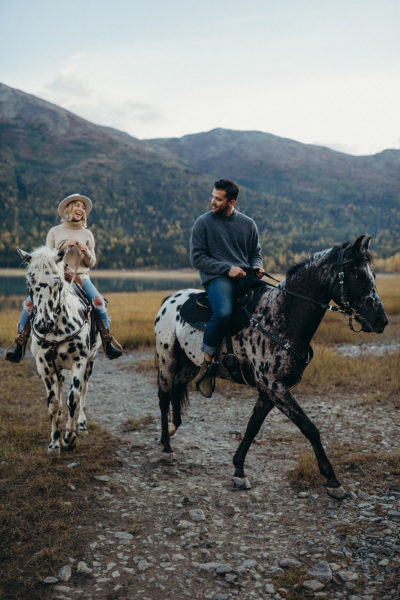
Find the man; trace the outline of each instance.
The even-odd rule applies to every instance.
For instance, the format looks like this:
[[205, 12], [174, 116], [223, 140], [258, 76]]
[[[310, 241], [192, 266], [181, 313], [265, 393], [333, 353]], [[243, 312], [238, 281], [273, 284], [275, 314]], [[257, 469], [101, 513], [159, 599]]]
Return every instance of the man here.
[[213, 314], [205, 329], [202, 348], [205, 358], [195, 385], [205, 397], [211, 397], [213, 390], [215, 363], [213, 359], [224, 337], [232, 312], [235, 287], [237, 281], [246, 276], [245, 268], [255, 268], [258, 279], [263, 276], [262, 257], [256, 223], [251, 219], [234, 208], [239, 192], [238, 186], [232, 180], [220, 179], [214, 183], [211, 201], [212, 210], [202, 215], [195, 221], [191, 237], [190, 252], [192, 265], [199, 270], [201, 282], [206, 289]]

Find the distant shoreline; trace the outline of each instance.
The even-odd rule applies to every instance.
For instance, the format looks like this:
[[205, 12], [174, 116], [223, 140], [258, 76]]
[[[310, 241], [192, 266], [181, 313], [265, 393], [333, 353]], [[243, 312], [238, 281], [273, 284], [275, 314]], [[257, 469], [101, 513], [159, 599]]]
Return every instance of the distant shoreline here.
[[[90, 273], [92, 279], [100, 278], [103, 279], [111, 278], [130, 279], [162, 279], [169, 280], [173, 279], [182, 280], [190, 280], [199, 279], [198, 271], [193, 269], [170, 270], [152, 269], [131, 270], [109, 269], [111, 270], [92, 269]], [[0, 268], [0, 277], [25, 277], [25, 271], [23, 267], [19, 268]], [[377, 276], [382, 277], [399, 277], [400, 273], [384, 273], [376, 272]], [[270, 274], [280, 280], [284, 279], [284, 274], [280, 273], [272, 273]]]
[[[92, 269], [90, 274], [92, 278], [110, 278], [133, 279], [186, 279], [191, 280], [199, 278], [198, 272], [192, 269], [172, 270], [149, 269], [135, 270], [122, 270], [118, 269], [108, 270]], [[4, 268], [0, 268], [0, 277], [22, 277], [25, 275], [25, 271], [23, 267], [19, 268], [12, 268], [8, 269]]]

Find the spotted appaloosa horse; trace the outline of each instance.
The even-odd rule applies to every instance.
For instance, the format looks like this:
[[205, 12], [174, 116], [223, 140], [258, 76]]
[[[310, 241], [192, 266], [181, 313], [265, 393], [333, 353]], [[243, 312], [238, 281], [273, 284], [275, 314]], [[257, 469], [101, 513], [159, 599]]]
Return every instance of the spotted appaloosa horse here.
[[[375, 285], [369, 250], [370, 238], [362, 235], [353, 243], [347, 242], [315, 254], [304, 262], [289, 269], [286, 280], [276, 288], [268, 287], [260, 298], [253, 315], [256, 320], [232, 338], [233, 349], [239, 360], [242, 373], [247, 383], [258, 391], [258, 398], [244, 436], [233, 458], [235, 470], [233, 480], [235, 487], [246, 489], [251, 487], [244, 471], [244, 463], [247, 452], [268, 413], [275, 407], [287, 416], [309, 440], [314, 450], [320, 472], [326, 479], [327, 493], [340, 500], [346, 493], [337, 478], [321, 443], [319, 431], [297, 403], [290, 390], [301, 378], [310, 346], [310, 342], [320, 323], [331, 299], [348, 314], [352, 314], [363, 331], [381, 333], [388, 322]], [[165, 300], [157, 315], [155, 322], [156, 349], [158, 360], [159, 401], [161, 416], [163, 457], [172, 461], [174, 457], [169, 438], [181, 424], [181, 408], [188, 402], [187, 385], [196, 375], [203, 360], [201, 349], [202, 333], [183, 321], [179, 313], [180, 306], [197, 290], [187, 289], [178, 292]], [[221, 361], [227, 351], [224, 342], [219, 353], [219, 370], [217, 375], [223, 378], [230, 378]], [[266, 330], [279, 337], [281, 344], [266, 335]], [[168, 422], [170, 403], [173, 411], [173, 423]], [[305, 297], [309, 300], [291, 295], [290, 291]]]
[[90, 334], [90, 322], [87, 305], [76, 293], [73, 287], [64, 280], [63, 251], [59, 252], [44, 245], [30, 254], [18, 249], [20, 255], [28, 267], [26, 280], [33, 305], [32, 334], [31, 350], [36, 362], [38, 372], [42, 378], [46, 388], [51, 427], [51, 438], [47, 451], [48, 456], [60, 454], [60, 448], [62, 405], [62, 384], [64, 380], [63, 369], [71, 370], [71, 384], [67, 397], [68, 416], [62, 442], [63, 449], [71, 450], [75, 447], [77, 431], [86, 433], [85, 400], [87, 386], [92, 370], [94, 359], [100, 345], [100, 337], [98, 333], [94, 343], [91, 347]]

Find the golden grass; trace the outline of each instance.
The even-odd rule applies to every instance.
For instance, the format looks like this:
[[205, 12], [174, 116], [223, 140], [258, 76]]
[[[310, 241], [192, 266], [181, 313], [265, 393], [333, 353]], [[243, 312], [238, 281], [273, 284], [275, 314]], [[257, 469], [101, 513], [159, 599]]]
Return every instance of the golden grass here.
[[143, 417], [139, 418], [131, 417], [125, 420], [122, 424], [122, 430], [125, 432], [136, 431], [144, 428], [148, 425], [154, 422], [154, 416], [151, 414], [147, 414]]
[[154, 345], [154, 335], [153, 330], [155, 317], [161, 305], [163, 299], [174, 292], [168, 291], [150, 291], [148, 292], [126, 293], [116, 293], [106, 295], [109, 302], [109, 312], [111, 319], [111, 329], [113, 334], [125, 349], [135, 349], [139, 347], [150, 346]]
[[[73, 556], [78, 559], [82, 557], [83, 545], [78, 533], [78, 527], [98, 517], [97, 493], [94, 488], [93, 475], [109, 473], [117, 464], [114, 452], [116, 441], [108, 434], [89, 423], [89, 436], [79, 439], [74, 453], [64, 453], [59, 461], [49, 460], [45, 454], [50, 435], [44, 386], [36, 374], [33, 359], [26, 359], [18, 366], [0, 360], [0, 372], [2, 384], [2, 402], [0, 406], [0, 494], [2, 501], [0, 508], [0, 597], [45, 597], [46, 593], [42, 582], [44, 577], [54, 574]], [[80, 465], [73, 469], [66, 466], [73, 461]]]
[[315, 358], [306, 370], [301, 385], [302, 392], [337, 390], [358, 394], [361, 398], [365, 393], [371, 402], [390, 402], [396, 409], [400, 408], [400, 352], [389, 353], [381, 356], [367, 354], [351, 357], [343, 356], [323, 346], [315, 347]]
[[282, 573], [278, 573], [273, 580], [273, 585], [277, 591], [281, 589], [285, 599], [288, 600], [306, 600], [313, 597], [313, 594], [309, 592], [304, 588], [302, 587], [303, 583], [306, 579], [306, 569], [302, 567], [297, 567], [293, 568], [285, 568]]
[[[129, 350], [154, 345], [153, 327], [155, 317], [164, 298], [175, 292], [172, 291], [146, 291], [148, 292], [114, 293], [106, 294], [109, 304], [108, 308], [111, 319], [111, 329], [113, 333], [125, 349]], [[323, 344], [379, 342], [400, 339], [400, 277], [387, 275], [377, 276], [377, 286], [383, 300], [386, 310], [389, 315], [389, 324], [382, 335], [361, 333], [357, 335], [348, 328], [346, 317], [328, 312], [314, 338], [316, 343]], [[23, 296], [0, 297], [0, 345], [6, 346], [14, 339]]]
[[[364, 489], [375, 487], [387, 486], [388, 482], [387, 477], [392, 477], [397, 479], [400, 475], [400, 451], [389, 453], [381, 451], [377, 452], [362, 452], [353, 445], [344, 445], [340, 447], [336, 446], [329, 450], [329, 457], [340, 480], [347, 475], [351, 475], [352, 480], [357, 479]], [[298, 491], [303, 490], [314, 490], [320, 488], [325, 479], [320, 475], [314, 453], [310, 450], [305, 450], [299, 454], [296, 467], [287, 473], [291, 485]]]

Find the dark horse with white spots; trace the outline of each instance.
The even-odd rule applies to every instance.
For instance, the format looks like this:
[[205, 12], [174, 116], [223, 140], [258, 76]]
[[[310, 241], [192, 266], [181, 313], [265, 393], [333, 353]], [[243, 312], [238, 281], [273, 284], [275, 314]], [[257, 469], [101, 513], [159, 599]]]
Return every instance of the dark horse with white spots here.
[[67, 397], [68, 417], [64, 434], [61, 441], [63, 450], [71, 450], [75, 447], [77, 432], [86, 433], [87, 429], [84, 409], [87, 386], [92, 370], [94, 359], [100, 345], [100, 337], [98, 333], [93, 341], [90, 335], [90, 308], [70, 284], [64, 280], [63, 253], [43, 245], [31, 254], [18, 249], [20, 255], [28, 266], [27, 283], [33, 304], [32, 337], [31, 350], [36, 362], [36, 367], [46, 387], [48, 408], [51, 426], [51, 438], [47, 451], [48, 456], [59, 456], [61, 450], [60, 441], [61, 436], [62, 398], [63, 369], [71, 370], [71, 385]]
[[[289, 269], [286, 280], [276, 287], [267, 287], [257, 303], [249, 325], [232, 337], [233, 350], [238, 358], [245, 381], [258, 392], [258, 398], [244, 436], [233, 458], [235, 470], [233, 481], [235, 486], [242, 489], [251, 488], [244, 471], [245, 457], [266, 416], [274, 406], [287, 416], [309, 440], [314, 450], [320, 472], [326, 479], [327, 493], [340, 500], [346, 494], [338, 480], [321, 443], [319, 431], [297, 403], [290, 390], [301, 379], [309, 354], [311, 340], [332, 300], [349, 317], [351, 326], [353, 317], [365, 332], [382, 333], [388, 321], [376, 289], [369, 251], [370, 237], [362, 235], [353, 243], [347, 242], [315, 254], [304, 262]], [[156, 349], [158, 361], [159, 402], [161, 413], [163, 456], [172, 461], [173, 453], [169, 438], [181, 424], [181, 409], [187, 402], [187, 385], [196, 375], [203, 360], [201, 349], [202, 333], [182, 320], [178, 311], [182, 305], [197, 290], [190, 289], [180, 291], [165, 300], [157, 315], [155, 322]], [[223, 366], [223, 358], [227, 351], [225, 341], [220, 349], [218, 377], [229, 378], [229, 374]], [[168, 422], [170, 404], [173, 412], [173, 423]]]

